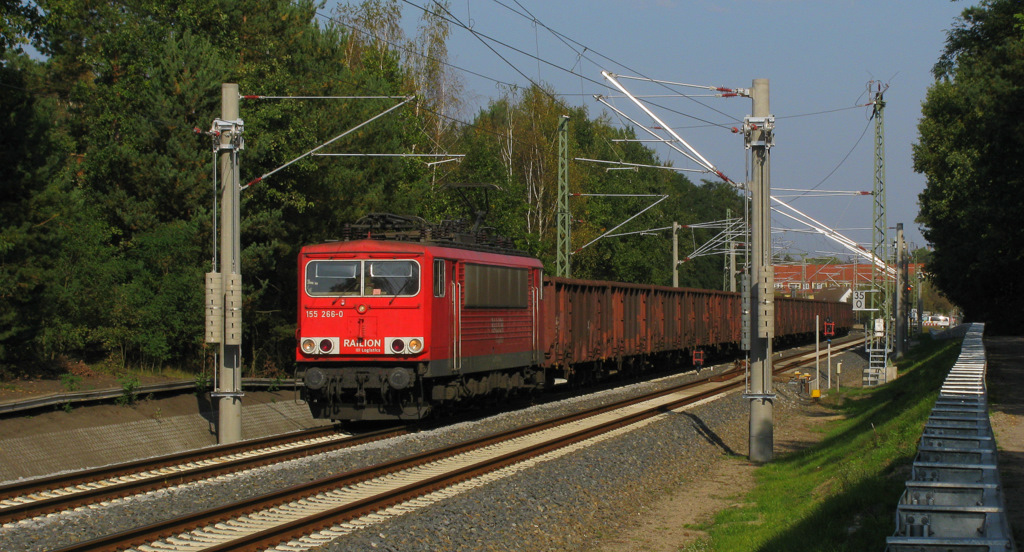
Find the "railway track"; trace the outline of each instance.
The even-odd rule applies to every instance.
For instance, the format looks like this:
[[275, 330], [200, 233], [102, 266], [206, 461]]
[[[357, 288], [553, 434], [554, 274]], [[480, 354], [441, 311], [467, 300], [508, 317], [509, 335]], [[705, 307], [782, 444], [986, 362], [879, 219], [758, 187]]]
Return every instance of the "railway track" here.
[[408, 430], [397, 428], [356, 435], [341, 433], [333, 428], [318, 428], [289, 434], [171, 455], [26, 481], [0, 487], [0, 524], [150, 491], [320, 453], [404, 434]]
[[[423, 507], [469, 487], [477, 486], [551, 457], [567, 454], [575, 449], [634, 428], [668, 412], [744, 386], [743, 371], [736, 371], [729, 377], [720, 376], [528, 426], [304, 484], [248, 500], [83, 543], [62, 550], [133, 550], [156, 551], [198, 550], [262, 550], [281, 546], [280, 550], [307, 550], [375, 521]], [[777, 361], [777, 374], [814, 360], [814, 351]], [[856, 346], [859, 342], [855, 340], [833, 347], [834, 351]]]

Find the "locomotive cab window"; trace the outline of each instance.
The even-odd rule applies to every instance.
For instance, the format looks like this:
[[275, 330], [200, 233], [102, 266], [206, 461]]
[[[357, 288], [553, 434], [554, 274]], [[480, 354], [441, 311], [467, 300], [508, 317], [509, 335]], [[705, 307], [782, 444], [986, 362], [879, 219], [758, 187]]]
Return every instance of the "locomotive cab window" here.
[[308, 296], [415, 296], [419, 291], [419, 266], [416, 262], [404, 260], [387, 261], [329, 260], [312, 260], [305, 267], [305, 289]]
[[361, 278], [361, 263], [357, 261], [310, 261], [306, 267], [306, 293], [312, 296], [335, 295], [358, 295]]
[[368, 277], [364, 295], [413, 296], [419, 292], [419, 265], [412, 261], [366, 261]]
[[435, 259], [433, 265], [434, 296], [437, 297], [444, 297], [446, 285], [445, 276], [445, 261], [442, 259]]

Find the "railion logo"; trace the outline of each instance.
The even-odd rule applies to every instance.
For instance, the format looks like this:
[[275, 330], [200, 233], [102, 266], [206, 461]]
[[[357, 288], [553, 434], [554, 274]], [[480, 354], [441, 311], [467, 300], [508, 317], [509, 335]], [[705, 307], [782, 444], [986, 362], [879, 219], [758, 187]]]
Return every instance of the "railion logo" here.
[[382, 347], [382, 339], [367, 339], [360, 341], [353, 339], [345, 339], [343, 342], [343, 346], [349, 348], [355, 347], [372, 348], [378, 348]]

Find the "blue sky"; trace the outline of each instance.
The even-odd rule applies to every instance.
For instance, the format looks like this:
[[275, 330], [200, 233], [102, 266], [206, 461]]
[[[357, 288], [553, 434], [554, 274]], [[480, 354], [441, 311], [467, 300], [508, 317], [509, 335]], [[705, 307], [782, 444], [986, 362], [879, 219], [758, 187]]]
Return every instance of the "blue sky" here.
[[[486, 39], [497, 55], [470, 31], [455, 26], [448, 44], [451, 64], [490, 78], [460, 72], [470, 104], [465, 118], [503, 92], [495, 80], [527, 87], [530, 80], [547, 83], [569, 103], [586, 106], [593, 117], [605, 110], [591, 94], [611, 94], [602, 84], [601, 71], [704, 85], [750, 88], [753, 78], [770, 79], [771, 112], [776, 118], [776, 145], [772, 152], [772, 188], [840, 190], [871, 190], [873, 178], [873, 128], [868, 107], [854, 107], [871, 99], [865, 90], [869, 81], [887, 82], [885, 120], [888, 224], [904, 223], [908, 242], [925, 245], [915, 222], [918, 195], [925, 185], [924, 177], [912, 171], [911, 146], [916, 140], [921, 103], [932, 80], [931, 69], [944, 48], [946, 33], [962, 10], [976, 2], [937, 0], [561, 0], [451, 0], [451, 13], [474, 31], [540, 58], [543, 62]], [[733, 126], [752, 110], [748, 98], [665, 99], [656, 102], [681, 114], [655, 109], [681, 136], [733, 180], [745, 180], [745, 155], [741, 138], [716, 125]], [[872, 202], [869, 196], [794, 199], [793, 205], [862, 244], [871, 245]], [[794, 256], [841, 250], [827, 240], [791, 231], [776, 235]], [[420, 13], [413, 5], [426, 6], [430, 0], [402, 0], [407, 28], [411, 31]], [[693, 166], [679, 155], [659, 146], [659, 156], [680, 166]], [[625, 100], [611, 100], [643, 123], [650, 122]], [[630, 91], [660, 93], [666, 90], [627, 82]], [[776, 216], [772, 224], [778, 228], [801, 228], [798, 224]], [[548, 28], [586, 47], [567, 45]], [[516, 14], [529, 12], [537, 22]]]

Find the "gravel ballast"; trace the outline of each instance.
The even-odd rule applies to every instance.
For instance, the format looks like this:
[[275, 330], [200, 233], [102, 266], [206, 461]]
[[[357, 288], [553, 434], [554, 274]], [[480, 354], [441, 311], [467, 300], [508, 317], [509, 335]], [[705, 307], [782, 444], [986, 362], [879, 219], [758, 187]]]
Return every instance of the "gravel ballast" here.
[[[638, 429], [537, 465], [423, 508], [370, 525], [315, 550], [385, 550], [389, 551], [446, 550], [583, 550], [631, 525], [645, 504], [707, 473], [712, 461], [724, 455], [746, 456], [749, 403], [737, 392], [680, 412], [673, 412]], [[692, 373], [624, 387], [459, 424], [219, 478], [73, 512], [24, 521], [0, 527], [0, 549], [42, 551], [71, 545], [104, 535], [203, 510], [267, 492], [504, 430], [527, 422], [554, 417], [658, 389], [697, 377]], [[775, 423], [783, 423], [788, 409], [798, 408], [802, 400], [791, 384], [776, 382]], [[865, 361], [857, 353], [842, 353], [834, 359], [843, 362], [843, 375], [858, 374]]]

